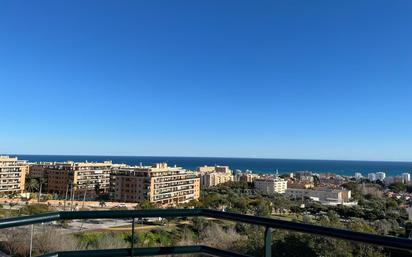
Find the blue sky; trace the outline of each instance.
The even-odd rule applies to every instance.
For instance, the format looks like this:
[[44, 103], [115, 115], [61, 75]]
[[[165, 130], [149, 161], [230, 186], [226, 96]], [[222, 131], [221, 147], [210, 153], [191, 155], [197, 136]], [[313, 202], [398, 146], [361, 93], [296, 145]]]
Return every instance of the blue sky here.
[[305, 1], [165, 1], [0, 1], [0, 153], [200, 156], [389, 160], [412, 160], [412, 1]]

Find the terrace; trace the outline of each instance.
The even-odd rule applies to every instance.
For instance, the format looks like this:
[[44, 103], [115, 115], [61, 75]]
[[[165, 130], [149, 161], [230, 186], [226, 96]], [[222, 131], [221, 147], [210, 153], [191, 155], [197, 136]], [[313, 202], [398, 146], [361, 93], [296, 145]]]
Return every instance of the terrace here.
[[[145, 210], [107, 211], [92, 211], [70, 212], [66, 211], [49, 213], [30, 216], [24, 216], [4, 219], [0, 220], [0, 229], [10, 228], [14, 227], [63, 220], [84, 219], [130, 219], [133, 221], [131, 231], [133, 239], [135, 232], [135, 220], [152, 217], [205, 217], [222, 220], [241, 222], [265, 227], [264, 238], [264, 257], [272, 256], [272, 237], [273, 229], [281, 229], [329, 237], [374, 245], [388, 249], [405, 251], [406, 255], [412, 254], [412, 240], [402, 238], [377, 235], [334, 228], [325, 227], [314, 225], [254, 216], [219, 211], [208, 209], [147, 209]], [[94, 257], [103, 256], [142, 256], [178, 254], [205, 254], [215, 256], [241, 256], [245, 257], [246, 255], [204, 245], [191, 245], [183, 246], [163, 247], [135, 248], [132, 240], [131, 248], [74, 251], [68, 251], [49, 253], [43, 256], [63, 257], [82, 256]]]

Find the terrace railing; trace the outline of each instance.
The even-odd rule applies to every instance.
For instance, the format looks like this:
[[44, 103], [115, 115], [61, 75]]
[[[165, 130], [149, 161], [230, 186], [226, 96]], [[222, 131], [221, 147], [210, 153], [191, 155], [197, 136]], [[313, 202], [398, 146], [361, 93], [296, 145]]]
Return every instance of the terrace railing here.
[[[104, 211], [81, 211], [73, 212], [65, 211], [48, 213], [30, 216], [23, 216], [4, 219], [0, 220], [0, 229], [61, 220], [86, 219], [132, 219], [132, 238], [135, 238], [135, 219], [155, 217], [199, 217], [199, 216], [246, 223], [265, 227], [264, 240], [264, 256], [267, 257], [271, 256], [272, 244], [272, 229], [282, 229], [331, 237], [358, 242], [376, 245], [382, 247], [400, 250], [409, 252], [412, 257], [412, 240], [405, 238], [378, 235], [341, 229], [325, 227], [314, 225], [274, 219], [220, 211], [208, 209], [142, 209], [140, 210]], [[134, 248], [133, 239], [130, 248], [95, 250], [73, 251], [66, 251], [46, 254], [42, 256], [70, 257], [75, 256], [97, 257], [116, 256], [141, 256], [175, 254], [201, 253], [224, 257], [229, 256], [246, 256], [241, 254], [225, 250], [202, 245], [197, 245], [166, 247]]]

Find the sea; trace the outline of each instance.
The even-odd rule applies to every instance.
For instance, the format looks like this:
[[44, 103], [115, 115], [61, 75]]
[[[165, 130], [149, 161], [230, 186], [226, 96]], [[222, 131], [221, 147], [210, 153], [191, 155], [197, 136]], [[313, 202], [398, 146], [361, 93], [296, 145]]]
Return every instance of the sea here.
[[165, 162], [169, 165], [176, 165], [188, 169], [193, 170], [200, 166], [209, 165], [228, 165], [233, 170], [237, 170], [244, 171], [249, 170], [255, 173], [273, 173], [278, 172], [279, 174], [300, 171], [309, 171], [317, 173], [324, 173], [329, 172], [347, 176], [353, 176], [355, 172], [360, 172], [366, 177], [368, 173], [381, 171], [386, 173], [387, 176], [394, 176], [399, 175], [404, 172], [412, 173], [412, 162], [373, 161], [359, 161], [337, 160], [315, 160], [293, 159], [276, 159], [254, 158], [238, 158], [204, 157], [179, 157], [157, 156], [108, 156], [64, 155], [11, 155], [16, 156], [20, 159], [32, 162], [49, 161], [80, 161], [99, 162], [107, 160], [111, 160], [115, 163], [122, 163], [132, 165], [149, 165], [160, 162]]

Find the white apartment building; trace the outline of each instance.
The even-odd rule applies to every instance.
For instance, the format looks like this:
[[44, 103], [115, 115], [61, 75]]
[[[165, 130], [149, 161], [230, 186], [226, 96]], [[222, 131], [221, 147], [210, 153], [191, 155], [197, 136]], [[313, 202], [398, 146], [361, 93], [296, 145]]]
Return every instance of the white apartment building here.
[[376, 175], [376, 179], [382, 181], [383, 182], [386, 176], [385, 172], [377, 172]]
[[270, 178], [266, 178], [258, 179], [254, 180], [254, 184], [255, 188], [265, 194], [270, 195], [277, 193], [282, 194], [284, 194], [287, 188], [287, 181], [281, 178], [277, 177], [272, 177]]
[[356, 172], [354, 176], [356, 180], [362, 179], [363, 178], [362, 174], [357, 172], [357, 174]]
[[404, 183], [409, 183], [410, 181], [410, 173], [402, 173], [402, 178]]
[[377, 179], [376, 174], [374, 173], [369, 173], [368, 175], [368, 179], [371, 181], [376, 181]]
[[306, 198], [311, 198], [312, 200], [321, 202], [323, 204], [331, 204], [329, 205], [337, 204], [341, 204], [348, 203], [351, 197], [351, 191], [343, 189], [339, 190], [335, 189], [305, 189], [291, 188], [287, 188], [285, 195], [288, 197], [297, 199]]

